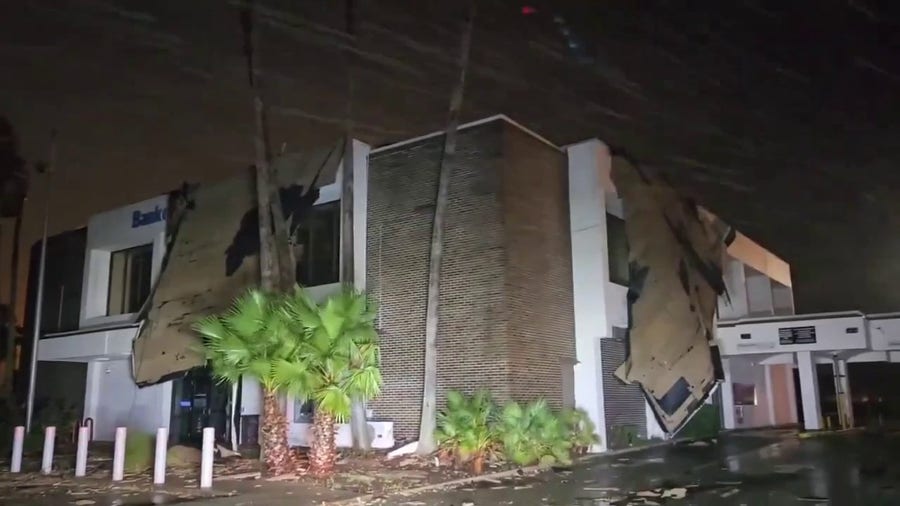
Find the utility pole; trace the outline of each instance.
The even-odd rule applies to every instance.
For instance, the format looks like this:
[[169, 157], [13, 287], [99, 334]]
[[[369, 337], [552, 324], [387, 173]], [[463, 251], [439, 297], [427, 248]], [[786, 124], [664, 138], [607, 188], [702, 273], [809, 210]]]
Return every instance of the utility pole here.
[[33, 325], [32, 350], [31, 354], [29, 380], [26, 408], [26, 433], [30, 433], [33, 420], [34, 404], [41, 324], [45, 276], [49, 216], [52, 186], [52, 177], [56, 161], [56, 131], [51, 132], [51, 139], [49, 159], [46, 169], [46, 188], [41, 249], [39, 264], [38, 284]]

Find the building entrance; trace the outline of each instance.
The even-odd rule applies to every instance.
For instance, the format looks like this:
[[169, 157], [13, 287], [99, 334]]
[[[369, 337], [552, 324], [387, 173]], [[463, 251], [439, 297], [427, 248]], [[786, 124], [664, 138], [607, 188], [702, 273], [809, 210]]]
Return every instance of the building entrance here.
[[215, 427], [216, 442], [223, 443], [229, 441], [230, 427], [229, 421], [231, 389], [227, 384], [216, 382], [209, 367], [191, 369], [184, 377], [173, 381], [172, 400], [173, 404], [170, 428], [170, 439], [172, 443], [199, 447], [202, 443], [202, 431], [204, 427]]

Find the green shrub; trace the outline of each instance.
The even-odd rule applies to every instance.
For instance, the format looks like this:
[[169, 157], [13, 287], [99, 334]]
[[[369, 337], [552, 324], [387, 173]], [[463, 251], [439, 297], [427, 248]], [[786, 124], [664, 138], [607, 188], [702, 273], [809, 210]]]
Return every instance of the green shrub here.
[[447, 395], [447, 408], [439, 414], [435, 438], [441, 451], [453, 458], [457, 465], [470, 462], [476, 475], [481, 473], [485, 459], [491, 455], [496, 439], [493, 427], [496, 408], [489, 393], [485, 391], [478, 391], [469, 398], [456, 391], [450, 391]]
[[649, 441], [640, 436], [639, 428], [629, 425], [615, 425], [611, 427], [609, 439], [610, 447], [616, 449], [626, 448], [630, 447], [641, 446]]
[[524, 466], [538, 463], [542, 465], [565, 464], [571, 463], [571, 437], [568, 428], [559, 415], [553, 412], [544, 400], [538, 400], [523, 406], [513, 401], [504, 407], [498, 421], [497, 430], [503, 453], [506, 458], [518, 465]]
[[711, 404], [703, 404], [690, 420], [678, 433], [678, 438], [699, 439], [716, 437], [721, 429], [720, 414], [718, 406]]
[[129, 473], [140, 473], [152, 467], [153, 465], [155, 449], [155, 436], [140, 431], [136, 429], [129, 429], [127, 432], [125, 452], [125, 471]]
[[499, 411], [487, 391], [479, 391], [468, 397], [456, 391], [449, 391], [446, 407], [438, 416], [435, 438], [441, 453], [452, 458], [457, 465], [470, 463], [475, 473], [480, 473], [485, 460], [498, 455], [519, 466], [538, 465], [571, 464], [573, 453], [583, 454], [592, 446], [600, 442], [592, 422], [585, 411], [580, 409], [567, 409], [556, 413], [543, 399], [524, 404], [509, 402]]
[[56, 427], [58, 437], [62, 434], [67, 434], [79, 420], [79, 409], [75, 404], [59, 398], [44, 398], [35, 406], [34, 419], [34, 426], [42, 429], [51, 426]]
[[581, 455], [587, 453], [591, 446], [601, 443], [600, 438], [596, 433], [596, 429], [595, 425], [584, 410], [579, 408], [569, 408], [563, 410], [560, 415], [569, 433], [571, 447], [574, 453]]

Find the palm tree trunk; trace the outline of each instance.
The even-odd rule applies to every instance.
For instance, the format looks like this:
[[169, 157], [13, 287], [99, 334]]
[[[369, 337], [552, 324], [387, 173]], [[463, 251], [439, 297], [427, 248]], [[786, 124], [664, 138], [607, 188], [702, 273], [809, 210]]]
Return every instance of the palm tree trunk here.
[[265, 450], [264, 459], [266, 470], [273, 475], [280, 475], [295, 472], [294, 460], [288, 442], [288, 424], [277, 396], [273, 391], [264, 391], [263, 405], [264, 411], [261, 429], [262, 439], [262, 446]]
[[436, 448], [434, 433], [436, 426], [437, 354], [437, 335], [439, 314], [440, 276], [443, 251], [444, 224], [447, 208], [451, 170], [455, 160], [457, 130], [468, 66], [476, 3], [472, 0], [469, 15], [463, 28], [459, 58], [459, 77], [451, 96], [444, 146], [439, 168], [438, 189], [436, 198], [430, 250], [425, 332], [425, 354], [423, 395], [417, 454], [426, 455], [434, 452]]
[[309, 454], [310, 472], [316, 477], [326, 477], [331, 475], [334, 471], [337, 455], [335, 439], [335, 419], [333, 415], [317, 408], [314, 415], [314, 440]]

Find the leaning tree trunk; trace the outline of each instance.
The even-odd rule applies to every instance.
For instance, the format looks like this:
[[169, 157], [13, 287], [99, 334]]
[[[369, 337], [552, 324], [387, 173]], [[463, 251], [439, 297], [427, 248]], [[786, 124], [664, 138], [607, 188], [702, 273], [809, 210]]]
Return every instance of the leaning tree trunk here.
[[265, 120], [265, 111], [260, 89], [261, 72], [257, 60], [257, 31], [255, 27], [256, 7], [255, 2], [251, 1], [244, 4], [240, 12], [243, 35], [245, 56], [247, 61], [248, 77], [253, 96], [254, 116], [254, 134], [253, 141], [255, 160], [256, 189], [258, 210], [258, 227], [260, 247], [260, 283], [263, 291], [270, 292], [275, 289], [279, 274], [276, 260], [271, 209], [271, 177]]
[[456, 139], [469, 59], [475, 11], [475, 1], [472, 0], [470, 12], [463, 28], [459, 58], [459, 76], [451, 96], [444, 146], [439, 168], [438, 189], [435, 204], [429, 263], [429, 272], [426, 308], [424, 382], [421, 415], [417, 453], [421, 455], [432, 454], [436, 448], [434, 437], [436, 424], [437, 352], [437, 337], [439, 313], [440, 278], [443, 249], [444, 224], [447, 208], [451, 170], [455, 161]]
[[314, 414], [314, 439], [310, 450], [309, 457], [310, 471], [313, 476], [321, 478], [330, 476], [334, 472], [337, 456], [335, 437], [335, 419], [333, 415], [325, 412], [317, 407]]
[[262, 447], [265, 448], [264, 460], [267, 471], [274, 475], [288, 474], [295, 470], [294, 461], [288, 441], [288, 423], [276, 394], [266, 389], [263, 399], [263, 405], [264, 411], [261, 429], [262, 441]]

